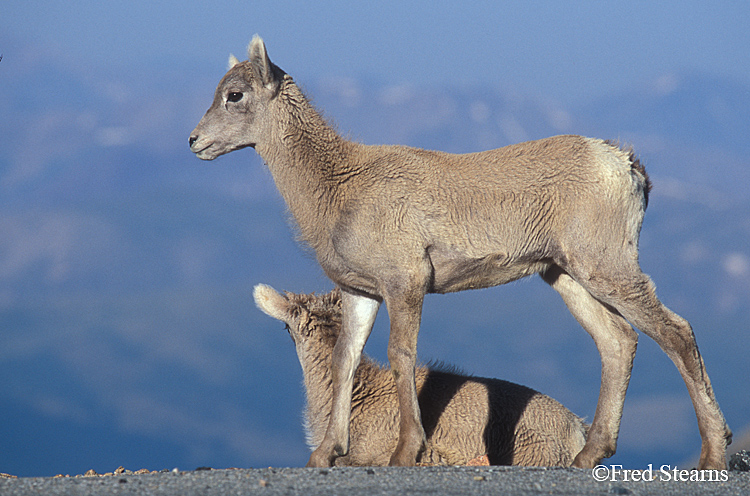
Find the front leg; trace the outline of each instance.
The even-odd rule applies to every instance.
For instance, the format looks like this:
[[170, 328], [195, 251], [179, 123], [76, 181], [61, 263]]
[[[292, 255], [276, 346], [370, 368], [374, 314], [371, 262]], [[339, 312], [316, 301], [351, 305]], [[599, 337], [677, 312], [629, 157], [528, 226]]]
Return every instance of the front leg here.
[[403, 294], [386, 300], [391, 326], [388, 350], [388, 356], [396, 387], [399, 406], [400, 422], [398, 444], [388, 463], [392, 466], [415, 466], [419, 454], [426, 448], [426, 436], [422, 425], [415, 380], [417, 340], [420, 324], [424, 292], [415, 291], [410, 294]]
[[379, 300], [350, 293], [342, 289], [342, 328], [333, 350], [332, 361], [332, 406], [328, 425], [322, 443], [312, 452], [307, 467], [332, 467], [336, 458], [347, 454], [349, 450], [349, 430], [354, 372], [360, 361], [362, 351], [370, 333], [380, 305]]

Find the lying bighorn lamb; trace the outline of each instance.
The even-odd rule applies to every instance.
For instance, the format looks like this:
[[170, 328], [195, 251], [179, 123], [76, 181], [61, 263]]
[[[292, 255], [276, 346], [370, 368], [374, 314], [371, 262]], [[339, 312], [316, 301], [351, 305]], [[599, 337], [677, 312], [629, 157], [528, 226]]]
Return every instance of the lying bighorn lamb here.
[[[449, 370], [422, 367], [416, 369], [416, 380], [423, 423], [427, 434], [427, 446], [420, 459], [421, 465], [463, 465], [485, 454], [491, 465], [569, 466], [585, 443], [586, 427], [583, 421], [555, 400], [529, 388], [502, 380], [468, 377]], [[257, 285], [254, 294], [256, 304], [265, 313], [286, 323], [302, 366], [307, 396], [306, 427], [308, 442], [315, 449], [322, 441], [328, 422], [332, 397], [331, 380], [332, 351], [341, 327], [341, 302], [339, 289], [324, 295], [300, 295], [287, 292], [286, 298], [267, 285]], [[387, 465], [398, 441], [398, 404], [394, 380], [390, 372], [364, 355], [355, 373], [351, 417], [349, 455], [336, 459], [336, 465], [375, 466]]]

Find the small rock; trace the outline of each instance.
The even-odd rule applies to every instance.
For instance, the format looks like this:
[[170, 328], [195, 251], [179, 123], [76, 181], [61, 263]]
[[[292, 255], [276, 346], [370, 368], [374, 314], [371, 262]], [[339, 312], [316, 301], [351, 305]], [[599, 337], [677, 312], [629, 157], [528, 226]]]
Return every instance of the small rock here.
[[609, 489], [609, 493], [613, 494], [622, 495], [626, 495], [631, 493], [631, 491], [623, 487], [619, 486], [611, 486]]
[[489, 459], [487, 454], [473, 458], [467, 462], [467, 466], [490, 466], [490, 464]]
[[0, 478], [17, 478], [17, 476], [4, 473], [0, 473]]
[[152, 473], [147, 469], [143, 468], [134, 472], [135, 475], [140, 475]]
[[259, 486], [262, 487], [267, 487], [270, 485], [268, 481], [264, 479], [260, 479], [259, 482]]
[[119, 466], [114, 472], [114, 474], [119, 475], [120, 475], [126, 472], [123, 466]]
[[99, 475], [95, 470], [91, 469], [84, 474], [84, 477], [94, 477]]
[[746, 450], [742, 450], [734, 454], [730, 457], [729, 464], [729, 469], [735, 471], [750, 471], [750, 451]]

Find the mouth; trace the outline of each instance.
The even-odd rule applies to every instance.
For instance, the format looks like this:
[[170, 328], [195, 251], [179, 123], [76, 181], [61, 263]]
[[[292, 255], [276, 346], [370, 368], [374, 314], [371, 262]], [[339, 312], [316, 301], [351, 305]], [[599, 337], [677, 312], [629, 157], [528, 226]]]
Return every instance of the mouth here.
[[216, 143], [209, 143], [208, 145], [196, 150], [191, 149], [196, 156], [198, 158], [202, 160], [213, 160], [220, 156], [231, 152], [249, 147], [255, 149], [255, 143], [251, 143], [243, 145], [237, 145], [222, 149], [213, 145]]
[[213, 160], [222, 154], [220, 145], [217, 148], [217, 142], [208, 140], [194, 141], [191, 137], [191, 144], [190, 149], [196, 156], [198, 158], [202, 160]]
[[208, 145], [199, 150], [193, 150], [193, 151], [197, 158], [201, 159], [202, 160], [212, 160], [218, 156], [207, 152], [211, 146], [211, 144]]

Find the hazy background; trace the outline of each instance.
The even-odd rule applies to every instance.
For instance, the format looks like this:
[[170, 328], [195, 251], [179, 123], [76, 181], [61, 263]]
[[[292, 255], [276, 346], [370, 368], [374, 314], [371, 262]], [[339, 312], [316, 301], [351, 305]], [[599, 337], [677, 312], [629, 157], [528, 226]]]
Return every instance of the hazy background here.
[[[253, 33], [264, 36], [271, 59], [290, 73], [345, 135], [367, 143], [398, 143], [464, 153], [562, 133], [593, 135], [634, 145], [655, 183], [641, 238], [641, 263], [657, 284], [662, 301], [692, 322], [719, 401], [738, 440], [750, 423], [748, 312], [750, 296], [750, 169], [750, 5], [746, 2], [367, 2], [131, 1], [10, 1], [0, 6], [0, 420], [0, 471], [22, 476], [148, 468], [300, 466], [308, 460], [300, 418], [304, 398], [296, 353], [282, 325], [256, 310], [250, 293], [259, 281], [292, 291], [323, 291], [332, 288], [313, 258], [294, 243], [282, 202], [261, 159], [249, 148], [206, 164], [188, 152], [188, 135], [209, 105], [230, 51], [242, 58]], [[553, 396], [580, 415], [593, 418], [599, 384], [599, 358], [592, 341], [567, 312], [558, 295], [535, 277], [502, 288], [427, 298], [419, 349], [422, 360], [441, 359], [473, 373], [527, 384]], [[700, 438], [688, 394], [674, 366], [650, 339], [642, 335], [626, 405], [618, 453], [609, 462], [642, 469], [649, 463], [689, 466], [699, 451]], [[384, 361], [388, 318], [382, 311], [366, 351]]]

